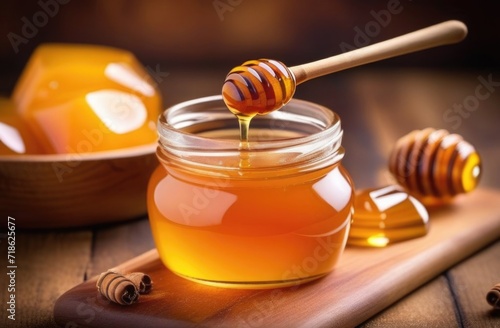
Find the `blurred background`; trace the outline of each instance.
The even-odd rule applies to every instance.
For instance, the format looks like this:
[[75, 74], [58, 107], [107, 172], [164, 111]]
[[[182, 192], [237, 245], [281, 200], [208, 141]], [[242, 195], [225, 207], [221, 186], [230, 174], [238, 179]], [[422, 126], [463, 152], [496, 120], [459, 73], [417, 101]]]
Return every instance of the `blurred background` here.
[[[220, 67], [221, 76], [234, 66], [245, 60], [264, 57], [279, 59], [291, 66], [343, 52], [341, 43], [356, 46], [356, 35], [361, 29], [366, 37], [357, 39], [367, 44], [377, 42], [449, 19], [460, 19], [469, 26], [469, 37], [461, 44], [388, 60], [374, 65], [409, 66], [476, 69], [498, 67], [500, 60], [500, 51], [498, 51], [500, 24], [498, 17], [500, 6], [496, 1], [467, 1], [389, 0], [367, 1], [277, 0], [273, 1], [257, 0], [151, 0], [147, 1], [131, 0], [84, 1], [74, 0], [35, 0], [31, 1], [2, 1], [0, 5], [0, 51], [2, 84], [0, 89], [5, 94], [13, 85], [6, 82], [5, 77], [17, 77], [32, 52], [40, 43], [49, 42], [91, 43], [120, 47], [134, 52], [143, 64], [155, 67], [159, 64], [165, 72], [182, 66], [191, 69]], [[383, 11], [391, 13], [389, 17], [383, 15]]]
[[[461, 104], [478, 84], [478, 76], [500, 82], [499, 65], [500, 21], [498, 17], [500, 6], [496, 1], [478, 1], [382, 0], [374, 1], [274, 0], [191, 0], [185, 1], [163, 0], [87, 0], [36, 0], [30, 1], [1, 1], [0, 6], [0, 95], [9, 96], [17, 79], [32, 52], [39, 44], [47, 42], [89, 43], [112, 46], [132, 51], [158, 82], [163, 95], [165, 107], [181, 101], [219, 93], [224, 77], [231, 68], [249, 59], [274, 58], [292, 66], [341, 53], [348, 49], [371, 44], [450, 19], [457, 19], [466, 23], [470, 33], [463, 43], [423, 51], [344, 71], [308, 82], [298, 88], [296, 96], [328, 106], [341, 115], [346, 132], [347, 164], [363, 160], [375, 150], [385, 155], [371, 160], [374, 164], [383, 167], [388, 146], [379, 147], [381, 143], [387, 145], [411, 129], [431, 126], [456, 130], [472, 142], [481, 141], [492, 166], [496, 163], [498, 134], [489, 136], [499, 123], [498, 106], [500, 92], [491, 92], [492, 97], [480, 103], [483, 109], [458, 127], [445, 120], [443, 113], [455, 104]], [[356, 172], [361, 186], [374, 183], [373, 173]], [[403, 125], [394, 124], [390, 134], [384, 131], [384, 120], [405, 120]], [[363, 113], [373, 114], [376, 128], [359, 120]], [[500, 185], [500, 178], [491, 175], [485, 183]]]

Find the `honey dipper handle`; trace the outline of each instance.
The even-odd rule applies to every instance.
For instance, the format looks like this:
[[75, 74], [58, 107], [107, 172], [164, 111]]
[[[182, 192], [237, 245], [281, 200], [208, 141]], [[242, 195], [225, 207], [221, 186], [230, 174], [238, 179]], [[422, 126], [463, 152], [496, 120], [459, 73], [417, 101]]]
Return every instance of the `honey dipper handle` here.
[[457, 43], [464, 39], [467, 33], [467, 28], [465, 24], [459, 21], [454, 20], [450, 20], [384, 41], [348, 52], [302, 65], [290, 67], [296, 79], [296, 85], [308, 80], [328, 74], [369, 63], [438, 46], [443, 45]]

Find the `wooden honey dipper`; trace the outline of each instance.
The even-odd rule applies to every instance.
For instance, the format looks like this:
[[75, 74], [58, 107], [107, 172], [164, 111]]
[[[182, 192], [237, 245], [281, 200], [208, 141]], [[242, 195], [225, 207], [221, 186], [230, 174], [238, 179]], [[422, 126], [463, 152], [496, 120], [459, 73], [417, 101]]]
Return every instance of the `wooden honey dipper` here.
[[442, 45], [457, 43], [464, 39], [467, 33], [467, 27], [460, 21], [450, 20], [388, 40], [334, 56], [289, 68], [279, 61], [264, 59], [248, 61], [234, 68], [228, 73], [222, 89], [222, 93], [224, 101], [231, 112], [240, 116], [252, 117], [258, 114], [263, 115], [280, 108], [292, 98], [297, 85], [311, 79], [346, 69], [389, 58]]
[[475, 189], [479, 183], [482, 171], [482, 162], [480, 156], [474, 147], [461, 136], [442, 129], [427, 128], [422, 130], [415, 130], [400, 138], [392, 149], [389, 160], [389, 170], [395, 178], [398, 183], [427, 205], [435, 205], [448, 202], [456, 195], [469, 192]]

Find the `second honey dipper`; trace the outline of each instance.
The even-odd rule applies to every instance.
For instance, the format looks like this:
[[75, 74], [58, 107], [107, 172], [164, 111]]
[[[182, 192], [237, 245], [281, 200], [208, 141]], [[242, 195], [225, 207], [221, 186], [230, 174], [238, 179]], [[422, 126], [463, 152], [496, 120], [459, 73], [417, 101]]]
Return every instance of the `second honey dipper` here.
[[457, 43], [464, 39], [467, 34], [467, 27], [460, 21], [450, 20], [372, 45], [309, 63], [288, 68], [282, 63], [278, 61], [265, 59], [248, 61], [232, 69], [227, 76], [222, 89], [222, 95], [227, 106], [234, 114], [247, 117], [252, 117], [258, 114], [265, 114], [283, 107], [292, 97], [297, 85], [311, 79], [350, 68], [377, 61], [442, 45]]

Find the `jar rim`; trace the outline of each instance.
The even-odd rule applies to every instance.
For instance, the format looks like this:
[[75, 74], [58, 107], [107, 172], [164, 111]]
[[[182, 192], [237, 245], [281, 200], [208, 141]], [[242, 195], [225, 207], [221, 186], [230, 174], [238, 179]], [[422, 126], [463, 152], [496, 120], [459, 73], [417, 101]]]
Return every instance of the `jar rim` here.
[[[174, 105], [166, 109], [160, 116], [158, 123], [158, 132], [161, 144], [182, 147], [189, 147], [196, 143], [196, 147], [205, 146], [210, 146], [209, 149], [228, 150], [240, 150], [240, 140], [234, 139], [224, 139], [208, 138], [183, 130], [189, 124], [197, 124], [200, 118], [194, 118], [196, 109], [207, 104], [222, 105], [226, 108], [221, 95], [214, 95], [185, 101]], [[269, 119], [287, 119], [287, 117], [279, 118], [280, 114], [285, 113], [290, 106], [295, 106], [315, 110], [323, 118], [317, 118], [312, 122], [322, 126], [322, 131], [308, 135], [289, 139], [248, 141], [251, 150], [264, 149], [275, 149], [285, 147], [291, 143], [299, 143], [306, 142], [311, 139], [320, 138], [327, 134], [332, 142], [341, 137], [342, 132], [340, 118], [336, 113], [321, 105], [311, 102], [294, 98], [286, 105], [281, 109], [266, 115]], [[193, 109], [192, 115], [186, 112], [180, 120], [178, 117], [179, 113], [188, 109]], [[227, 110], [227, 114], [232, 116], [236, 121], [236, 117]], [[217, 115], [214, 115], [213, 121], [221, 117]], [[258, 115], [253, 120], [263, 117]], [[326, 120], [320, 123], [319, 119]], [[174, 134], [178, 137], [172, 138]]]
[[[250, 126], [250, 132], [258, 126], [277, 131], [298, 132], [293, 137], [261, 138], [252, 139], [251, 135], [244, 151], [252, 154], [265, 156], [270, 153], [294, 153], [293, 157], [288, 156], [285, 164], [309, 163], [313, 158], [316, 163], [328, 156], [329, 162], [338, 162], [343, 156], [343, 150], [341, 146], [342, 134], [340, 117], [336, 113], [324, 106], [304, 100], [293, 99], [281, 109], [262, 116], [258, 115], [252, 119]], [[225, 124], [237, 124], [237, 119], [227, 108], [220, 94], [186, 101], [167, 108], [158, 120], [159, 145], [158, 151], [171, 159], [192, 162], [207, 166], [218, 166], [218, 158], [239, 158], [242, 150], [239, 138], [224, 139], [204, 136], [206, 130], [221, 128]], [[229, 165], [225, 162], [224, 169], [241, 169], [237, 164]], [[284, 164], [277, 162], [266, 167]]]

